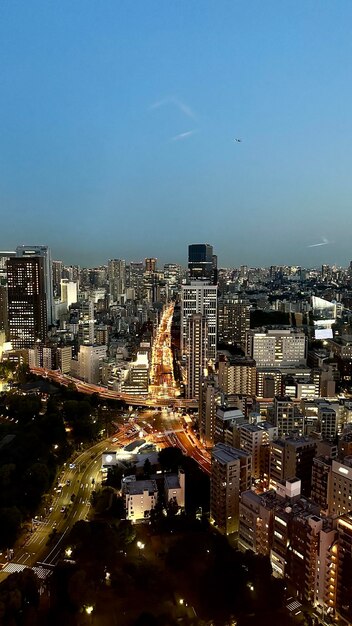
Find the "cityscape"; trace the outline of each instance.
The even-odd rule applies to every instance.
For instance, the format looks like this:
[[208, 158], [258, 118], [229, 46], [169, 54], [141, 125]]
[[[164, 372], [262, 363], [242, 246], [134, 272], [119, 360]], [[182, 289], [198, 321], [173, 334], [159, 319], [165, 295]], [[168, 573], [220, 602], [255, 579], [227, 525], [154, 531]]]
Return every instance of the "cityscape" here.
[[[102, 601], [107, 586], [112, 593], [125, 569], [120, 555], [137, 560], [136, 569], [160, 570], [153, 560], [164, 552], [154, 550], [161, 541], [168, 556], [163, 566], [165, 579], [174, 545], [166, 543], [171, 531], [179, 539], [184, 568], [199, 558], [191, 551], [209, 545], [219, 559], [235, 559], [234, 568], [252, 572], [238, 583], [248, 592], [242, 604], [233, 592], [219, 603], [216, 594], [209, 606], [192, 590], [172, 588], [167, 620], [236, 623], [278, 623], [283, 620], [309, 624], [352, 623], [352, 317], [351, 304], [352, 262], [346, 268], [324, 264], [318, 268], [287, 266], [221, 268], [211, 243], [189, 244], [186, 264], [166, 263], [160, 267], [155, 256], [134, 263], [112, 258], [100, 267], [86, 268], [54, 260], [48, 245], [19, 245], [15, 250], [0, 252], [1, 485], [1, 585], [5, 587], [12, 578], [30, 571], [38, 585], [37, 620], [44, 620], [45, 603], [52, 603], [61, 621], [66, 613], [77, 623], [103, 623], [124, 606], [123, 623], [148, 623], [152, 617], [139, 606], [139, 618], [128, 605], [128, 593], [118, 610], [113, 595], [103, 601], [111, 608], [106, 616]], [[68, 588], [79, 574], [88, 576], [86, 559], [99, 573], [88, 602], [86, 584], [72, 599]], [[182, 547], [191, 540], [194, 545], [187, 556]], [[89, 544], [101, 546], [102, 560]], [[58, 584], [67, 586], [65, 601]], [[212, 576], [220, 564], [213, 564], [208, 575]], [[262, 610], [260, 622], [251, 613]]]
[[217, 0], [107, 0], [3, 1], [0, 6], [1, 99], [0, 112], [0, 626], [352, 626], [352, 302], [351, 117], [352, 3], [347, 0]]

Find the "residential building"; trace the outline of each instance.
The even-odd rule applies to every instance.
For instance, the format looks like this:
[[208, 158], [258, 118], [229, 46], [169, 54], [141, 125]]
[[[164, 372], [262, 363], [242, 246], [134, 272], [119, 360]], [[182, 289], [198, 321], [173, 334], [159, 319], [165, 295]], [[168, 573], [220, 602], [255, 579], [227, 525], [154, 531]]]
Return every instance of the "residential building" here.
[[187, 397], [192, 398], [199, 399], [201, 385], [204, 374], [207, 367], [208, 359], [208, 328], [206, 320], [202, 314], [193, 314], [188, 320], [187, 343]]
[[131, 521], [135, 521], [149, 519], [151, 512], [155, 507], [158, 500], [158, 488], [155, 480], [139, 480], [137, 481], [135, 476], [126, 476], [122, 482], [122, 494], [124, 499], [126, 519]]
[[211, 484], [210, 511], [211, 523], [222, 533], [227, 535], [238, 531], [239, 521], [239, 502], [240, 494], [250, 488], [251, 482], [251, 457], [247, 453], [221, 443], [219, 443], [212, 449]]

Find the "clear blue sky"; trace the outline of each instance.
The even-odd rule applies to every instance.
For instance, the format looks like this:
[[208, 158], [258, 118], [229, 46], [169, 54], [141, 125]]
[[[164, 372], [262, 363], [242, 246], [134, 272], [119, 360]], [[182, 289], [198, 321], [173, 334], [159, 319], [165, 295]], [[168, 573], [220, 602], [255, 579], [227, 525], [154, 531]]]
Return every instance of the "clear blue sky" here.
[[[163, 261], [186, 262], [187, 243], [212, 242], [221, 265], [295, 263], [315, 266], [323, 262], [347, 264], [352, 257], [352, 0], [83, 0], [2, 0], [0, 7], [0, 249], [9, 249], [20, 243], [50, 244], [54, 257], [83, 265], [101, 264], [111, 257], [135, 260], [154, 255]], [[330, 244], [311, 248], [325, 237]]]

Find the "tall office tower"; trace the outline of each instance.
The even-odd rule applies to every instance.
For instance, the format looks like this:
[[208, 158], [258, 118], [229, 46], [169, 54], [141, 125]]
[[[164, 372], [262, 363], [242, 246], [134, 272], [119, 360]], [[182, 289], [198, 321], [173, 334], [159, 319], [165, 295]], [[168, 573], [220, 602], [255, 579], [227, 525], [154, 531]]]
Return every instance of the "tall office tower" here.
[[187, 339], [188, 321], [191, 316], [195, 314], [201, 314], [205, 318], [208, 328], [208, 359], [215, 359], [216, 355], [217, 329], [217, 286], [205, 283], [207, 282], [195, 281], [188, 285], [183, 285], [181, 295], [181, 349], [183, 354], [187, 355]]
[[337, 418], [336, 411], [332, 407], [325, 405], [320, 405], [318, 411], [318, 428], [320, 433], [323, 440], [333, 441], [335, 439], [337, 432]]
[[39, 256], [11, 257], [7, 263], [8, 295], [8, 316], [9, 338], [14, 349], [31, 348], [36, 342], [45, 340], [47, 328], [47, 311], [46, 306], [47, 300], [45, 287], [44, 258]]
[[126, 265], [125, 260], [118, 259], [114, 259], [108, 261], [108, 277], [110, 293], [114, 302], [118, 302], [120, 305], [124, 302], [126, 290]]
[[156, 272], [157, 260], [157, 258], [146, 258], [145, 261], [145, 271], [148, 272], [152, 272], [152, 273]]
[[144, 267], [143, 262], [130, 262], [129, 266], [128, 277], [128, 287], [134, 290], [135, 297], [137, 300], [141, 300], [143, 296], [143, 287], [144, 271]]
[[173, 295], [178, 291], [181, 280], [181, 270], [180, 265], [173, 263], [168, 263], [164, 265], [164, 279], [169, 289], [170, 294]]
[[78, 286], [76, 282], [69, 281], [68, 279], [61, 279], [60, 284], [61, 298], [61, 302], [63, 302], [67, 305], [67, 309], [73, 304], [78, 301]]
[[82, 301], [80, 308], [79, 331], [79, 343], [82, 345], [94, 345], [94, 303], [92, 300]]
[[31, 246], [22, 245], [16, 248], [16, 253], [17, 257], [30, 258], [35, 257], [39, 257], [43, 259], [44, 288], [46, 303], [46, 317], [48, 326], [52, 325], [55, 321], [54, 316], [55, 311], [54, 310], [53, 285], [52, 268], [51, 251], [49, 247], [37, 245]]
[[238, 344], [245, 349], [246, 343], [246, 335], [250, 329], [250, 303], [245, 300], [240, 300], [234, 295], [228, 294], [218, 301], [218, 339], [219, 343], [234, 344]]
[[306, 365], [307, 349], [307, 339], [303, 332], [294, 329], [286, 330], [269, 330], [261, 333], [257, 330], [250, 330], [247, 334], [247, 342], [246, 351], [256, 362], [257, 367], [274, 367], [297, 366]]
[[59, 260], [58, 261], [54, 260], [52, 262], [53, 288], [55, 297], [60, 297], [61, 295], [60, 289], [63, 269], [63, 262]]
[[254, 396], [256, 393], [256, 370], [255, 361], [248, 357], [231, 357], [219, 362], [219, 366], [218, 370], [219, 376], [219, 387], [224, 393], [229, 394], [249, 395]]
[[338, 547], [336, 589], [336, 611], [346, 624], [352, 624], [352, 515], [348, 514], [340, 518], [337, 523], [338, 539]]
[[209, 244], [191, 244], [188, 248], [188, 263], [189, 277], [190, 281], [201, 280], [209, 281], [210, 283], [215, 284], [214, 268], [213, 247]]
[[243, 451], [226, 445], [222, 443], [218, 443], [212, 450], [211, 479], [210, 506], [210, 513], [211, 523], [221, 532], [227, 535], [238, 531], [239, 523], [239, 504], [240, 494], [244, 491], [250, 489], [251, 483], [251, 459], [250, 455]]
[[187, 397], [192, 398], [199, 399], [200, 389], [202, 382], [202, 378], [206, 369], [208, 360], [207, 355], [208, 341], [207, 322], [201, 314], [194, 314], [188, 319], [187, 346]]

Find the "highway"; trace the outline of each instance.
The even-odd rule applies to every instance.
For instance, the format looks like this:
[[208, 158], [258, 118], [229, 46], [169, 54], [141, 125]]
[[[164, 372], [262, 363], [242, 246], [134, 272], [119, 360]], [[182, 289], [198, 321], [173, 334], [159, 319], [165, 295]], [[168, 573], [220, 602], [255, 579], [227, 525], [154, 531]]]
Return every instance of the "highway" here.
[[162, 390], [162, 395], [153, 394], [141, 396], [131, 395], [109, 390], [105, 387], [85, 382], [62, 373], [58, 370], [49, 370], [39, 367], [31, 367], [30, 369], [33, 374], [40, 376], [60, 385], [67, 387], [71, 384], [75, 385], [78, 392], [90, 395], [97, 392], [102, 399], [120, 400], [131, 406], [158, 407], [163, 407], [172, 406], [178, 408], [197, 408], [198, 404], [197, 400], [172, 397], [167, 396], [167, 389]]

